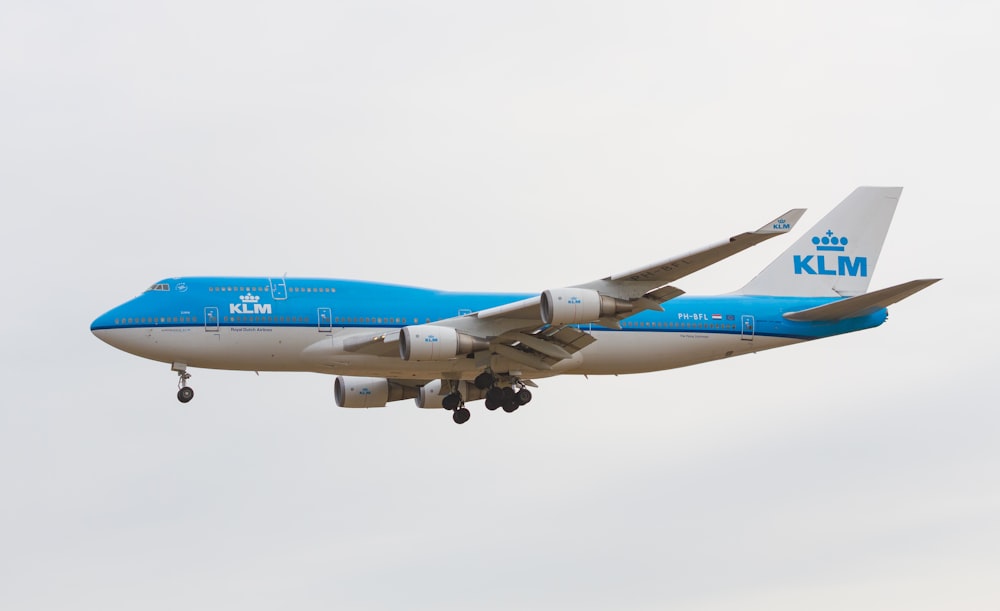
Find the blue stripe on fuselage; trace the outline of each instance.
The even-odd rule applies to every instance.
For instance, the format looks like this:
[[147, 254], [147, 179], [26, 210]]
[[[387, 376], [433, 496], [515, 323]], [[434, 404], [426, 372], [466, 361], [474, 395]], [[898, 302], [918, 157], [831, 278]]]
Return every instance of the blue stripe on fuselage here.
[[[91, 326], [92, 330], [128, 328], [213, 326], [228, 327], [262, 326], [269, 327], [399, 328], [411, 324], [422, 324], [502, 305], [535, 296], [521, 293], [457, 293], [397, 285], [338, 279], [294, 278], [282, 279], [277, 287], [268, 278], [190, 277], [164, 280], [155, 284], [170, 290], [150, 290], [98, 317]], [[781, 314], [803, 310], [835, 301], [827, 298], [776, 297], [729, 295], [702, 297], [684, 295], [663, 304], [664, 312], [645, 311], [625, 320], [621, 332], [691, 332], [741, 335], [745, 333], [745, 317], [751, 317], [753, 335], [802, 339], [815, 339], [878, 326], [887, 318], [884, 309], [867, 316], [836, 322], [795, 322], [784, 319]]]

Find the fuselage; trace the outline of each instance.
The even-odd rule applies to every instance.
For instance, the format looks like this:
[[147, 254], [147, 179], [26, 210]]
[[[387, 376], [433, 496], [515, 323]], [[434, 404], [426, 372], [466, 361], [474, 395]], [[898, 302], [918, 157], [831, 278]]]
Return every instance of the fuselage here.
[[[536, 294], [446, 292], [427, 289], [351, 280], [309, 278], [189, 277], [166, 279], [96, 319], [90, 327], [95, 335], [114, 347], [145, 358], [192, 367], [260, 371], [299, 371], [405, 379], [472, 379], [481, 368], [472, 358], [458, 357], [442, 361], [403, 361], [396, 352], [375, 354], [354, 352], [344, 338], [385, 335], [409, 325], [428, 324], [529, 298]], [[682, 296], [664, 303], [662, 311], [644, 311], [626, 319], [617, 330], [593, 324], [575, 326], [598, 340], [549, 370], [522, 371], [527, 378], [561, 374], [624, 374], [670, 369], [878, 326], [887, 318], [885, 308], [865, 316], [834, 322], [792, 322], [781, 315], [829, 303], [829, 298], [751, 296], [735, 294], [705, 297]]]

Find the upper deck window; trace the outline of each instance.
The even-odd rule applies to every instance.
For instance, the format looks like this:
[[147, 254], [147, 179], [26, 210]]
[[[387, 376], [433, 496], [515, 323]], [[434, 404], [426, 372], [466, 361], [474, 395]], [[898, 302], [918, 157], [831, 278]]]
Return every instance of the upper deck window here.
[[170, 289], [169, 284], [163, 283], [158, 284], [151, 285], [147, 291], [147, 292], [152, 291], [169, 291]]

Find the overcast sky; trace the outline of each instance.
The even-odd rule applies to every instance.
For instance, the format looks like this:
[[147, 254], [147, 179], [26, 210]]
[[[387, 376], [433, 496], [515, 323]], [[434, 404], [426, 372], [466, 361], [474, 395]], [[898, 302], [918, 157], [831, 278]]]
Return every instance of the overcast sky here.
[[[678, 609], [685, 610], [996, 609], [1000, 603], [1000, 422], [993, 320], [1000, 92], [1000, 4], [989, 2], [608, 2], [36, 2], [5, 0], [0, 6], [0, 242], [5, 285], [0, 336], [0, 606], [4, 609]], [[634, 376], [544, 379], [531, 404], [511, 415], [474, 408], [471, 422], [458, 428], [446, 413], [399, 403], [382, 410], [342, 410], [333, 403], [333, 378], [320, 375], [194, 371], [195, 402], [181, 406], [170, 367], [115, 351], [89, 334], [90, 320], [160, 279], [180, 275], [303, 275], [369, 279], [449, 289], [538, 291], [600, 278], [753, 229], [791, 207], [810, 208], [798, 230], [677, 283], [689, 293], [725, 293], [741, 286], [859, 184], [905, 186], [872, 289], [930, 276], [944, 281], [892, 308], [888, 324], [870, 331], [686, 369]]]

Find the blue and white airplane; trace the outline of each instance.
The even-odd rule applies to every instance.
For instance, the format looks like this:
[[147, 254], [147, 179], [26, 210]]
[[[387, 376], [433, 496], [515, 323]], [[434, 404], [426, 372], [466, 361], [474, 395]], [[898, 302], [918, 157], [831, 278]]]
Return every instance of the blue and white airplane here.
[[673, 282], [791, 229], [805, 211], [794, 208], [758, 229], [677, 257], [593, 281], [534, 294], [464, 293], [340, 279], [268, 277], [182, 277], [158, 281], [142, 294], [95, 319], [90, 329], [100, 340], [129, 353], [169, 364], [179, 377], [178, 399], [185, 403], [193, 398], [188, 367], [256, 371], [307, 371], [335, 375], [335, 403], [348, 408], [383, 407], [389, 402], [412, 398], [420, 408], [445, 408], [460, 425], [471, 417], [467, 403], [484, 399], [486, 409], [512, 412], [531, 400], [534, 380], [562, 374], [593, 375], [647, 372], [687, 366], [875, 327], [887, 320], [887, 307], [935, 283], [938, 279], [917, 280], [871, 292], [867, 290], [902, 189], [895, 187], [860, 187], [739, 291], [715, 297], [686, 296]]

